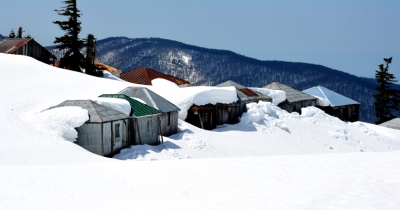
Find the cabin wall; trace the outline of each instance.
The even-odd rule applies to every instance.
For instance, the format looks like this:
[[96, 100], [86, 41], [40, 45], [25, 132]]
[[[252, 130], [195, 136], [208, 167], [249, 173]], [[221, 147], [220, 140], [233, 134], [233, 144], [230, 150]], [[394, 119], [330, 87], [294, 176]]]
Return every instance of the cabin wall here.
[[282, 109], [288, 111], [290, 113], [295, 112], [299, 112], [297, 113], [301, 114], [301, 108], [304, 108], [310, 106], [316, 106], [316, 100], [307, 100], [303, 101], [299, 101], [290, 103], [286, 102], [280, 103], [278, 106]]
[[359, 104], [354, 104], [356, 105], [348, 105], [336, 107], [323, 107], [317, 106], [326, 113], [334, 117], [336, 117], [343, 121], [345, 121], [354, 122], [359, 120]]
[[79, 145], [85, 149], [95, 154], [99, 155], [103, 155], [102, 153], [101, 134], [101, 130], [102, 124], [83, 124], [83, 125], [77, 128], [76, 129], [78, 133], [78, 137], [76, 142], [75, 143]]
[[217, 105], [217, 123], [218, 125], [229, 124], [235, 124], [239, 122], [239, 105], [237, 104], [219, 104], [221, 105]]
[[[206, 130], [210, 130], [216, 128], [216, 127], [218, 123], [217, 108], [214, 106], [193, 106], [192, 107], [191, 109], [188, 110], [188, 114], [186, 119], [184, 120], [187, 122], [195, 126]], [[198, 108], [196, 112], [192, 111], [193, 107], [194, 107]]]
[[159, 115], [155, 115], [151, 116], [147, 116], [136, 118], [134, 118], [134, 127], [135, 133], [134, 131], [135, 139], [135, 144], [141, 144], [156, 145], [160, 144], [159, 137], [160, 139], [159, 124]]
[[22, 46], [16, 51], [12, 54], [24, 55], [35, 58], [36, 59], [40, 61], [48, 64], [52, 62], [52, 54], [46, 49], [35, 41], [31, 40], [26, 44]]
[[162, 135], [165, 136], [169, 136], [177, 133], [178, 131], [178, 111], [175, 111], [171, 112], [165, 112], [160, 115], [161, 127]]

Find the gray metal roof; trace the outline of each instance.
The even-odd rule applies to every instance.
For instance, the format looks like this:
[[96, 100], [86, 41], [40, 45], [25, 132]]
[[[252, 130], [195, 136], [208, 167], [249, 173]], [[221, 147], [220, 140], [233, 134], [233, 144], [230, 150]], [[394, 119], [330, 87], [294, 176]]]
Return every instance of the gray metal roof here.
[[329, 102], [331, 107], [343, 106], [345, 105], [360, 104], [360, 103], [344, 96], [340, 94], [330, 90], [322, 86], [317, 86], [313, 87], [302, 91], [305, 93], [323, 98], [327, 99]]
[[274, 82], [262, 88], [265, 88], [273, 90], [281, 90], [285, 92], [286, 94], [286, 100], [290, 103], [300, 101], [310, 100], [314, 100], [318, 99], [306, 93], [304, 93], [300, 91], [278, 82]]
[[393, 119], [380, 124], [378, 125], [385, 127], [395, 129], [400, 130], [400, 118], [395, 118]]
[[166, 112], [179, 111], [181, 110], [175, 105], [159, 95], [152, 91], [147, 88], [141, 87], [128, 87], [117, 93], [120, 94], [124, 94], [127, 96], [131, 97], [138, 98], [144, 101], [147, 105], [159, 110], [162, 112]]
[[89, 120], [86, 122], [97, 123], [106, 122], [119, 120], [128, 118], [130, 117], [122, 113], [112, 109], [110, 109], [95, 102], [90, 100], [67, 100], [56, 106], [51, 107], [50, 109], [62, 107], [73, 106], [82, 107], [82, 108], [87, 110], [89, 115]]
[[251, 90], [244, 86], [230, 80], [227, 81], [220, 84], [216, 85], [216, 87], [232, 87], [232, 86], [236, 88], [237, 95], [238, 97], [241, 101], [252, 100], [256, 99], [257, 100], [263, 100], [272, 101], [272, 98], [256, 91]]

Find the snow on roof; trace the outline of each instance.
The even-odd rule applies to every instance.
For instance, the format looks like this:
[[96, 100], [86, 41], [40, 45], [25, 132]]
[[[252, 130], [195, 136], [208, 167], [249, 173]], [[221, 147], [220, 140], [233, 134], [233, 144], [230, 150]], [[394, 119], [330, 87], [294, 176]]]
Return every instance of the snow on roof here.
[[273, 90], [281, 90], [285, 92], [286, 94], [286, 100], [290, 103], [299, 101], [312, 100], [316, 100], [316, 98], [308, 94], [304, 93], [300, 91], [278, 82], [274, 82], [262, 88], [265, 88]]
[[97, 123], [113, 121], [129, 118], [128, 116], [120, 112], [113, 109], [108, 108], [95, 102], [91, 100], [67, 100], [62, 103], [58, 105], [54, 106], [48, 109], [51, 109], [72, 106], [82, 107], [82, 108], [87, 110], [89, 115], [89, 121], [87, 122]]
[[248, 88], [233, 81], [229, 80], [220, 84], [216, 85], [216, 87], [235, 87], [236, 89], [237, 94], [240, 100], [244, 101], [246, 100], [259, 99], [263, 99], [267, 100], [272, 101], [272, 99], [270, 96], [264, 95], [264, 94]]
[[400, 118], [395, 118], [393, 119], [380, 124], [378, 125], [385, 127], [395, 129], [400, 130]]
[[179, 119], [185, 120], [186, 118], [188, 109], [194, 104], [200, 106], [208, 104], [212, 104], [223, 103], [227, 104], [235, 102], [238, 100], [235, 87], [215, 87], [201, 86], [180, 88], [174, 83], [170, 81], [163, 79], [160, 78], [152, 80], [153, 86], [148, 86], [149, 89], [162, 96], [169, 101], [177, 106], [181, 109], [179, 113]]
[[147, 88], [143, 87], [128, 87], [117, 93], [122, 94], [124, 94], [130, 97], [134, 98], [138, 98], [144, 101], [144, 103], [150, 106], [163, 112], [179, 111], [180, 109], [175, 105], [166, 99], [162, 97], [156, 93]]
[[320, 97], [321, 98], [327, 99], [332, 107], [348, 105], [356, 104], [360, 104], [360, 103], [356, 101], [346, 97], [340, 94], [330, 90], [322, 86], [317, 86], [304, 90], [303, 91], [303, 92], [311, 95]]

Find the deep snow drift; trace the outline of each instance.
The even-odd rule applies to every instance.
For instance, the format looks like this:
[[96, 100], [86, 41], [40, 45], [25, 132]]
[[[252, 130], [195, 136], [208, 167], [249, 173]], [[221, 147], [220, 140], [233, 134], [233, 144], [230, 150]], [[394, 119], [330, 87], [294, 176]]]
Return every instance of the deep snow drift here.
[[[397, 171], [400, 163], [400, 131], [360, 122], [352, 123], [343, 122], [312, 107], [303, 109], [302, 114], [288, 113], [269, 103], [250, 104], [248, 113], [243, 115], [240, 123], [233, 125], [223, 125], [212, 131], [202, 130], [180, 120], [180, 133], [164, 138], [164, 143], [158, 146], [141, 145], [125, 149], [113, 159], [97, 156], [71, 142], [76, 136], [73, 127], [82, 124], [86, 118], [85, 110], [75, 107], [58, 110], [43, 111], [69, 99], [96, 99], [100, 94], [115, 93], [133, 84], [113, 79], [98, 78], [49, 66], [24, 56], [0, 54], [1, 71], [0, 106], [0, 209], [103, 209], [107, 208], [174, 209], [398, 209], [400, 205], [400, 176]], [[177, 105], [182, 109], [187, 109], [193, 103], [211, 103], [236, 100], [233, 89], [224, 88], [195, 87], [180, 89], [161, 80], [149, 88]], [[140, 161], [136, 160], [161, 160], [157, 161]], [[120, 104], [121, 111], [125, 105]]]

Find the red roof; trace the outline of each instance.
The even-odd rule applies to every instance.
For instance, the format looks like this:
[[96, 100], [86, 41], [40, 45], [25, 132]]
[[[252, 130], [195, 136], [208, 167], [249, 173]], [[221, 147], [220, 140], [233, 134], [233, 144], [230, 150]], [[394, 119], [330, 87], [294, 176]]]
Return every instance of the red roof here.
[[6, 53], [11, 54], [15, 52], [17, 50], [22, 46], [29, 42], [32, 39], [24, 38], [7, 38], [1, 42], [0, 45], [0, 53]]
[[159, 78], [165, 79], [175, 83], [175, 84], [180, 85], [189, 84], [189, 82], [185, 80], [168, 75], [162, 73], [145, 67], [139, 67], [137, 68], [122, 74], [120, 76], [121, 79], [132, 83], [139, 84], [148, 85], [152, 85], [151, 81], [154, 79]]

